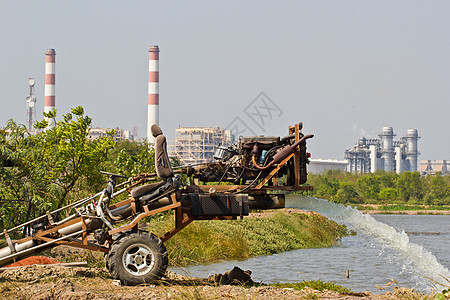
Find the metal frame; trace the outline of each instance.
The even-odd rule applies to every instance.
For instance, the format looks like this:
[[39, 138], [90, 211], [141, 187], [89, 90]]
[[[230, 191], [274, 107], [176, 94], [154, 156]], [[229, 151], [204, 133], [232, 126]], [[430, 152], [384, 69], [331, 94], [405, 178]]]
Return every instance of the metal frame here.
[[[150, 204], [142, 205], [132, 197], [111, 205], [107, 205], [112, 198], [125, 192], [130, 193], [132, 188], [149, 181], [157, 180], [156, 174], [141, 174], [118, 185], [114, 188], [122, 188], [110, 197], [105, 197], [105, 190], [94, 195], [80, 200], [15, 227], [0, 233], [5, 236], [9, 246], [11, 254], [0, 259], [0, 264], [6, 260], [30, 254], [41, 248], [47, 248], [55, 245], [64, 245], [108, 253], [113, 242], [112, 235], [129, 230], [137, 230], [139, 222], [146, 217], [170, 210], [174, 210], [174, 227], [160, 237], [164, 243], [195, 220], [228, 220], [237, 219], [238, 216], [209, 216], [193, 217], [189, 208], [182, 207], [181, 194], [207, 194], [213, 186], [215, 193], [230, 194], [230, 193], [263, 194], [275, 190], [295, 191], [302, 190], [312, 190], [311, 186], [299, 186], [300, 174], [300, 152], [297, 148], [270, 171], [268, 175], [255, 186], [241, 185], [191, 185], [182, 190], [176, 189], [166, 191], [166, 196], [170, 199], [169, 204], [157, 208], [149, 209]], [[19, 244], [34, 241], [35, 246], [21, 251], [17, 251], [8, 233], [38, 221], [46, 220], [48, 224], [45, 230], [41, 230], [30, 236], [21, 239], [15, 242]], [[101, 219], [109, 228], [106, 235], [107, 247], [96, 242], [88, 241], [89, 224], [97, 219]], [[295, 168], [295, 186], [278, 186], [278, 172], [293, 156]], [[125, 206], [130, 204], [132, 211], [131, 220], [115, 228], [116, 220], [111, 220], [111, 211]], [[53, 215], [64, 210], [75, 212], [62, 221], [54, 222]], [[289, 126], [289, 134], [295, 134], [295, 143], [300, 139], [300, 125]], [[109, 215], [111, 222], [104, 222]], [[273, 180], [271, 185], [266, 185], [269, 180]], [[78, 223], [81, 223], [81, 229], [76, 227]], [[89, 202], [93, 203], [86, 206], [80, 209]], [[62, 234], [67, 227], [66, 235]], [[90, 211], [90, 215], [86, 214], [86, 210]], [[74, 225], [75, 227], [67, 228]]]

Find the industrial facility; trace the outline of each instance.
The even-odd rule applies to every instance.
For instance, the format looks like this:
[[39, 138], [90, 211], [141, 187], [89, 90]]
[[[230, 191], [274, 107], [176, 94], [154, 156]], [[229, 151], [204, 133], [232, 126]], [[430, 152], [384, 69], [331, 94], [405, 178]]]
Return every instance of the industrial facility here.
[[115, 132], [114, 137], [120, 140], [133, 140], [134, 136], [128, 130], [124, 130], [120, 128], [101, 128], [97, 127], [95, 128], [91, 128], [89, 132], [88, 138], [91, 140], [108, 136], [108, 132], [114, 131]]
[[446, 160], [420, 160], [419, 170], [422, 175], [434, 175], [438, 173], [438, 171], [441, 175], [445, 175], [450, 174], [450, 161]]
[[310, 161], [308, 167], [308, 173], [313, 174], [319, 174], [323, 173], [328, 170], [335, 170], [346, 171], [348, 165], [348, 161], [347, 160], [325, 159], [314, 159], [310, 158], [309, 161]]
[[148, 94], [148, 110], [147, 133], [147, 139], [150, 144], [154, 144], [155, 139], [151, 133], [151, 125], [155, 124], [159, 125], [159, 51], [160, 53], [158, 45], [154, 45], [149, 48], [149, 71]]
[[[44, 102], [44, 112], [52, 111], [55, 107], [55, 61], [56, 53], [54, 49], [48, 49], [45, 54], [46, 55], [45, 74], [45, 88], [44, 97], [45, 95]], [[49, 127], [54, 126], [54, 120], [49, 120]]]
[[408, 129], [406, 135], [397, 141], [394, 141], [395, 134], [392, 127], [383, 127], [379, 135], [380, 139], [372, 139], [361, 137], [358, 142], [354, 147], [345, 151], [345, 157], [348, 161], [347, 171], [354, 173], [365, 173], [374, 172], [377, 170], [382, 170], [388, 172], [395, 172], [399, 173], [407, 171], [413, 172], [418, 170], [418, 157], [420, 153], [418, 150], [418, 139], [420, 138], [416, 129]]
[[186, 165], [210, 162], [213, 160], [214, 151], [218, 145], [228, 145], [233, 142], [233, 137], [230, 130], [222, 129], [218, 127], [214, 128], [206, 127], [181, 127], [175, 130], [175, 140], [169, 144], [169, 154], [171, 157], [175, 157], [179, 159], [182, 165]]
[[[153, 124], [159, 124], [159, 46], [153, 45], [148, 50], [150, 54], [149, 61], [148, 104], [148, 120], [147, 125], [148, 129], [147, 138], [150, 143], [154, 143], [154, 138], [150, 133], [150, 129]], [[45, 53], [45, 75], [44, 98], [44, 112], [49, 112], [56, 108], [56, 94], [55, 90], [56, 82], [56, 53], [55, 49], [47, 49]], [[26, 126], [30, 134], [34, 134], [38, 132], [34, 127], [36, 120], [36, 106], [37, 98], [35, 94], [35, 82], [34, 78], [29, 78], [28, 85], [28, 94], [26, 98]], [[92, 128], [89, 137], [91, 139], [103, 136], [106, 136], [106, 132], [114, 129], [116, 132], [116, 137], [120, 139], [135, 139], [137, 136], [137, 128], [134, 126], [132, 135], [129, 131], [117, 128]], [[47, 119], [50, 127], [54, 126], [55, 119]]]

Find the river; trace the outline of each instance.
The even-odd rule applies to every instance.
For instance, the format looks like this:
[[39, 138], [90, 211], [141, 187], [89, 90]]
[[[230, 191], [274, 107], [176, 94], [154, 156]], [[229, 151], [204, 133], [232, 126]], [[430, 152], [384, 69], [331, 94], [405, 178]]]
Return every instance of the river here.
[[[450, 268], [450, 215], [373, 215], [374, 223], [369, 226], [382, 228], [383, 234], [391, 229], [382, 227], [386, 224], [396, 229], [393, 235], [391, 231], [387, 237], [393, 241], [384, 241], [350, 223], [348, 226], [359, 231], [356, 236], [343, 237], [337, 246], [332, 248], [308, 249], [302, 249], [266, 256], [261, 256], [242, 261], [235, 260], [209, 264], [195, 265], [180, 269], [172, 268], [172, 271], [184, 273], [194, 277], [205, 277], [214, 273], [223, 273], [237, 266], [243, 269], [252, 271], [252, 277], [255, 282], [271, 283], [278, 282], [297, 282], [305, 280], [315, 280], [332, 281], [356, 291], [369, 291], [377, 293], [383, 293], [396, 285], [403, 287], [414, 288], [419, 291], [430, 292], [433, 288], [433, 283], [427, 277], [436, 278], [443, 274], [447, 276]], [[393, 279], [399, 283], [387, 285]], [[430, 265], [432, 270], [426, 270]], [[297, 207], [291, 203], [290, 207]], [[403, 238], [407, 240], [400, 243]], [[364, 217], [372, 218], [366, 215]]]

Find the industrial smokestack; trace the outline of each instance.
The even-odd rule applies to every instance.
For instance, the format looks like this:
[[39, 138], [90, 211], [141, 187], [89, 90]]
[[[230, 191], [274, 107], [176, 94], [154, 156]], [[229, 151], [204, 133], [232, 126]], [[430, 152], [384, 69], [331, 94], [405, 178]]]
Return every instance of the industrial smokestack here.
[[159, 47], [156, 45], [154, 45], [149, 48], [149, 73], [148, 96], [148, 111], [147, 134], [147, 138], [150, 144], [154, 144], [155, 139], [151, 133], [151, 125], [155, 124], [159, 125]]
[[380, 132], [379, 136], [381, 139], [381, 145], [382, 159], [384, 162], [383, 167], [384, 171], [389, 172], [395, 171], [394, 170], [394, 141], [393, 143], [394, 135], [393, 128], [391, 127], [383, 127], [381, 133]]
[[[47, 49], [46, 54], [45, 52], [46, 57], [45, 72], [45, 91], [44, 96], [45, 94], [44, 107], [44, 112], [49, 112], [55, 108], [55, 59], [56, 53], [54, 49]], [[54, 124], [53, 120], [49, 120], [49, 127], [53, 126]]]
[[418, 167], [418, 157], [420, 153], [418, 151], [418, 139], [420, 138], [418, 135], [418, 131], [415, 129], [409, 129], [407, 130], [406, 139], [406, 158], [409, 162], [409, 170], [410, 172], [414, 172], [418, 170], [417, 165]]

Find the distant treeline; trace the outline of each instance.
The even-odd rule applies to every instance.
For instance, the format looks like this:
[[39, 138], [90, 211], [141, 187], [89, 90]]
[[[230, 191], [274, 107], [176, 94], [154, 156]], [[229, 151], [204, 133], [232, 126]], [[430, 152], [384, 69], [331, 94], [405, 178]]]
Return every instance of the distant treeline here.
[[334, 170], [329, 170], [323, 174], [308, 174], [308, 184], [314, 186], [314, 191], [307, 193], [316, 197], [322, 198], [339, 203], [364, 203], [368, 204], [377, 203], [401, 203], [431, 205], [450, 205], [450, 175], [442, 176], [441, 174], [422, 176], [417, 172], [404, 172], [400, 174], [389, 172], [380, 172], [365, 174], [351, 173]]

